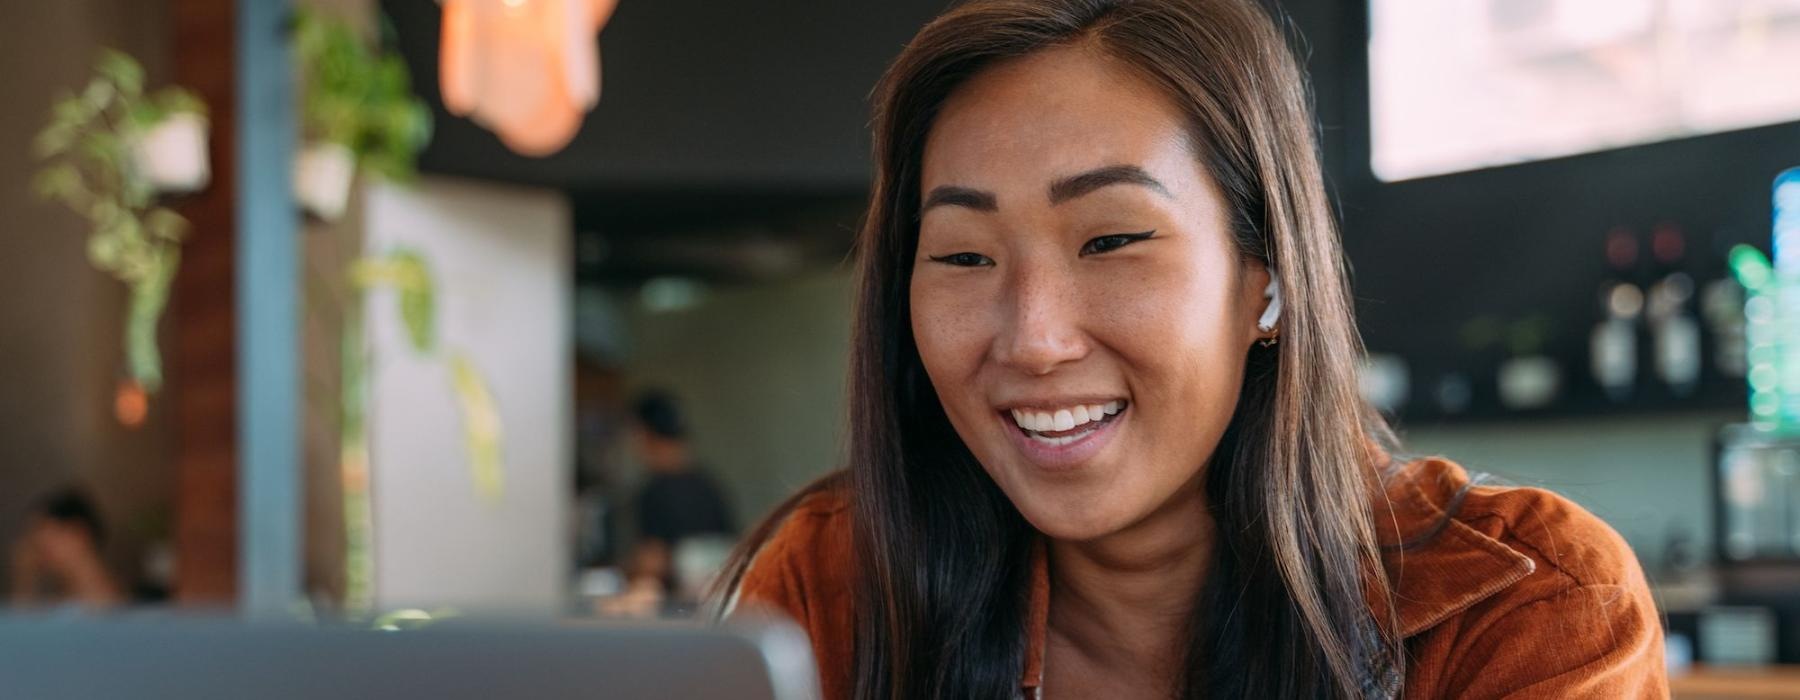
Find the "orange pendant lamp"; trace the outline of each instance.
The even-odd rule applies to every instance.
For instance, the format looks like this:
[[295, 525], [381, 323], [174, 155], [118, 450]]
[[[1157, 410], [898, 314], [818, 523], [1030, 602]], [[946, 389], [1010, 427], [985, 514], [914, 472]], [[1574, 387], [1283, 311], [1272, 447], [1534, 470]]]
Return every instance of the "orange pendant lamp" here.
[[547, 156], [565, 147], [579, 129], [585, 113], [598, 102], [601, 84], [598, 34], [615, 9], [618, 0], [441, 0], [443, 10], [440, 55], [440, 88], [445, 105], [452, 114], [464, 116], [496, 133], [507, 147], [526, 156]]

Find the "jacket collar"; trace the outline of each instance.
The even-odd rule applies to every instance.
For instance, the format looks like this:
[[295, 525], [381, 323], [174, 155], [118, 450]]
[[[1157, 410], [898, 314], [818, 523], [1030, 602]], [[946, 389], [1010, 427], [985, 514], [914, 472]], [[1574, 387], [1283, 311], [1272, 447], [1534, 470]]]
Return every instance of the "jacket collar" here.
[[[1383, 480], [1384, 504], [1376, 506], [1379, 539], [1401, 637], [1408, 638], [1431, 628], [1521, 580], [1535, 570], [1535, 564], [1528, 556], [1481, 532], [1448, 513], [1456, 510], [1467, 491], [1475, 487], [1467, 473], [1458, 465], [1442, 459], [1428, 457], [1399, 467]], [[1041, 689], [1048, 618], [1049, 584], [1046, 549], [1041, 536], [1033, 546], [1031, 558], [1031, 585], [1026, 622], [1026, 654], [1020, 683], [1026, 697], [1036, 697]], [[1371, 580], [1367, 600], [1376, 619], [1384, 619], [1389, 609], [1388, 599]]]
[[[1460, 466], [1440, 458], [1425, 458], [1403, 466], [1387, 480], [1386, 497], [1388, 517], [1377, 524], [1383, 557], [1402, 638], [1423, 632], [1525, 578], [1536, 569], [1532, 558], [1469, 525], [1469, 518], [1477, 514], [1462, 510], [1462, 501], [1478, 486]], [[1370, 605], [1378, 616], [1386, 613], [1385, 601], [1371, 592]]]

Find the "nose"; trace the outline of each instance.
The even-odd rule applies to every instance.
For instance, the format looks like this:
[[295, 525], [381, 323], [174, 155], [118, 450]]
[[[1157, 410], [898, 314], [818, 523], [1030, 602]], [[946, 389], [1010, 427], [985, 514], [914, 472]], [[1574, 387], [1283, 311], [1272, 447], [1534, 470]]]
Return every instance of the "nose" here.
[[1020, 260], [1010, 275], [1001, 299], [1002, 328], [993, 341], [992, 356], [999, 364], [1033, 376], [1048, 375], [1060, 365], [1082, 359], [1091, 348], [1081, 321], [1085, 310], [1072, 274], [1056, 265]]

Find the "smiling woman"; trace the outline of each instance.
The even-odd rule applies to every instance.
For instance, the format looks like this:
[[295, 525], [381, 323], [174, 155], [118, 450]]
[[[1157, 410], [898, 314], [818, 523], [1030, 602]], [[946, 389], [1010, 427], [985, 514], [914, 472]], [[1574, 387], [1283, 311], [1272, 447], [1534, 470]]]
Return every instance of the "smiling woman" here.
[[1540, 490], [1480, 487], [1447, 460], [1397, 461], [1394, 434], [1355, 390], [1359, 346], [1340, 246], [1324, 192], [1304, 80], [1275, 25], [1252, 0], [994, 0], [963, 3], [924, 27], [876, 89], [874, 192], [859, 244], [860, 297], [853, 339], [848, 467], [795, 495], [749, 537], [723, 583], [734, 604], [771, 606], [797, 619], [811, 635], [827, 697], [1328, 697], [1638, 696], [1664, 694], [1657, 615], [1635, 561], [1618, 536], [1573, 504]]

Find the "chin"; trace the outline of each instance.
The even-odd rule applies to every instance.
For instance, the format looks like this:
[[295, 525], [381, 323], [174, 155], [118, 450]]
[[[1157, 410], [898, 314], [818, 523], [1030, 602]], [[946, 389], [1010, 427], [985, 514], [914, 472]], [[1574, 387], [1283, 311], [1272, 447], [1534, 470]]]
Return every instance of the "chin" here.
[[1023, 517], [1036, 529], [1053, 540], [1076, 542], [1094, 540], [1120, 531], [1136, 519], [1116, 508], [1095, 505], [1106, 500], [1100, 497], [1076, 497], [1063, 502], [1013, 501]]

